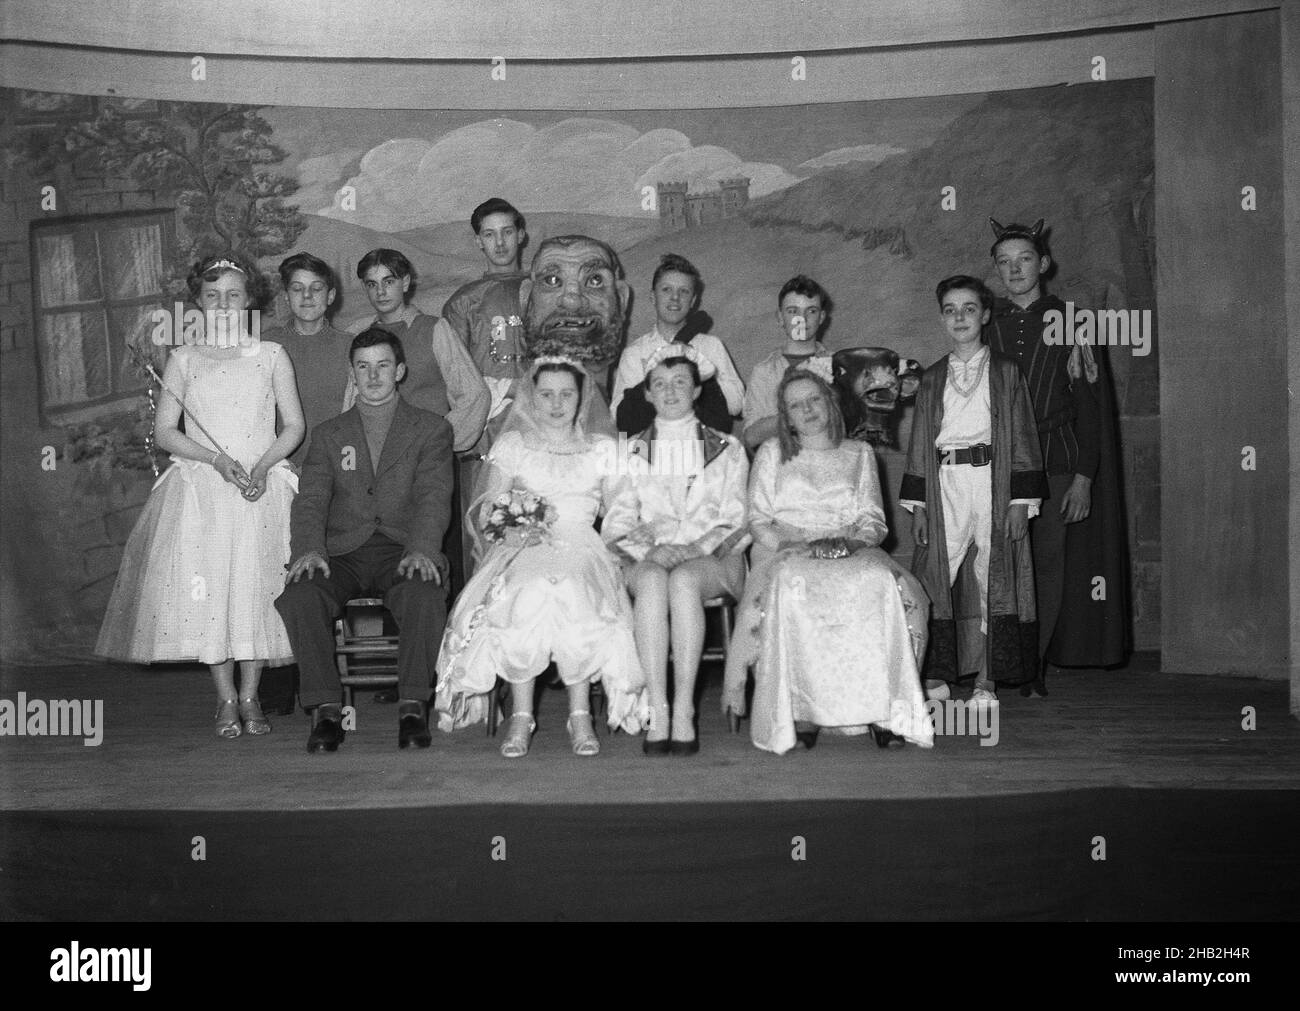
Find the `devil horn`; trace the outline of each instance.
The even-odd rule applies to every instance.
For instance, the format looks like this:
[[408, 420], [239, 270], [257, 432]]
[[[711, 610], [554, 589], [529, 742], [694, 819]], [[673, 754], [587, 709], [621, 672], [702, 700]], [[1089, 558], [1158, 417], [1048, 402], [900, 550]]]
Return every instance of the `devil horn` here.
[[1000, 223], [990, 216], [989, 222], [997, 238], [1001, 238], [1004, 228]]
[[1039, 218], [1029, 231], [1036, 237], [1039, 235], [1043, 228], [1045, 219]]

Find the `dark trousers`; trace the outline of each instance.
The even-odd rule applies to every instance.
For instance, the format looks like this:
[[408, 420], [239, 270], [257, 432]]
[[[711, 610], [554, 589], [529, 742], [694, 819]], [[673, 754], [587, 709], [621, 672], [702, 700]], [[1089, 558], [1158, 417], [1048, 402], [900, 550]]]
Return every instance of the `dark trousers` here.
[[335, 660], [334, 620], [340, 615], [347, 600], [361, 596], [381, 597], [397, 623], [400, 634], [398, 658], [399, 698], [427, 701], [434, 685], [436, 661], [446, 621], [446, 588], [434, 582], [397, 576], [397, 566], [405, 552], [403, 546], [378, 534], [351, 553], [329, 558], [330, 576], [319, 574], [288, 584], [274, 605], [283, 619], [300, 671], [300, 699], [304, 709], [341, 700], [341, 687]]
[[477, 471], [470, 471], [469, 488], [464, 485], [468, 465], [458, 457], [453, 457], [454, 486], [450, 521], [442, 546], [450, 567], [449, 597], [454, 597], [464, 586], [471, 571], [469, 554], [465, 544], [468, 535], [463, 515], [467, 493], [473, 488], [473, 475]]
[[460, 573], [460, 581], [454, 584], [454, 590], [458, 593], [473, 574], [477, 564], [474, 559], [473, 524], [477, 518], [467, 515], [481, 469], [485, 465], [481, 460], [458, 459], [457, 467], [456, 495], [454, 512], [457, 517], [456, 529], [460, 536], [459, 546], [462, 556], [462, 567]]
[[1050, 498], [1044, 501], [1039, 516], [1034, 519], [1031, 529], [1037, 612], [1039, 627], [1039, 660], [1046, 655], [1056, 628], [1061, 609], [1064, 587], [1065, 547], [1067, 528], [1060, 513], [1061, 504], [1073, 480], [1073, 474], [1048, 476]]

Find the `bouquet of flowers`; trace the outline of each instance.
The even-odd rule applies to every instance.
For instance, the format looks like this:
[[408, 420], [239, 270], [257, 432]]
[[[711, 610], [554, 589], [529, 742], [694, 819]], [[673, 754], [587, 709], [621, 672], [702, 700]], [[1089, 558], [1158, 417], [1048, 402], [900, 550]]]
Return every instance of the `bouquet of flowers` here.
[[484, 530], [484, 536], [489, 543], [503, 542], [512, 529], [518, 529], [526, 543], [540, 543], [542, 536], [555, 519], [555, 510], [543, 497], [519, 488], [513, 488], [493, 498]]

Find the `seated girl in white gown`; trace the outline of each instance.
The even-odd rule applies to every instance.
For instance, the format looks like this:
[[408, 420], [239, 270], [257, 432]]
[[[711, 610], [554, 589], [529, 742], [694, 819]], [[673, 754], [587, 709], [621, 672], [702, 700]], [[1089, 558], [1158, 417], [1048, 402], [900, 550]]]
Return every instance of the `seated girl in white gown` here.
[[[704, 378], [712, 374], [712, 362], [689, 346], [673, 343], [662, 346], [647, 362], [646, 395], [657, 415], [651, 427], [636, 437], [626, 461], [628, 476], [621, 481], [602, 528], [602, 535], [627, 566], [627, 587], [634, 600], [636, 638], [647, 680], [650, 725], [642, 748], [646, 755], [692, 755], [698, 752], [694, 701], [696, 681], [704, 643], [704, 601], [726, 593], [738, 597], [744, 580], [743, 550], [747, 543], [745, 496], [749, 464], [741, 441], [700, 424], [693, 411]], [[671, 643], [675, 692], [670, 710], [667, 689], [667, 660]]]
[[822, 726], [848, 733], [871, 733], [881, 747], [905, 739], [926, 748], [933, 745], [933, 727], [926, 712], [919, 671], [925, 650], [929, 601], [919, 582], [879, 547], [887, 533], [876, 462], [870, 445], [845, 438], [843, 421], [834, 392], [820, 377], [802, 370], [787, 374], [778, 390], [778, 436], [763, 443], [754, 460], [749, 497], [750, 530], [753, 536], [752, 565], [728, 654], [722, 706], [737, 715], [744, 713], [747, 667], [756, 667], [751, 734], [756, 747], [783, 754], [800, 741], [811, 749]]
[[[486, 694], [494, 689], [498, 675], [512, 685], [513, 708], [501, 752], [508, 759], [526, 755], [535, 726], [534, 681], [554, 659], [569, 696], [568, 730], [575, 755], [596, 755], [600, 749], [589, 709], [590, 682], [601, 681], [608, 701], [608, 726], [639, 733], [643, 676], [635, 648], [630, 604], [616, 564], [593, 527], [616, 482], [617, 452], [608, 415], [595, 383], [578, 362], [566, 358], [542, 357], [517, 385], [516, 399], [481, 472], [468, 521], [475, 526], [476, 541], [492, 541], [450, 615], [437, 664], [438, 680], [435, 704], [444, 731], [479, 721], [486, 715]], [[537, 525], [510, 525], [512, 511], [547, 517]]]

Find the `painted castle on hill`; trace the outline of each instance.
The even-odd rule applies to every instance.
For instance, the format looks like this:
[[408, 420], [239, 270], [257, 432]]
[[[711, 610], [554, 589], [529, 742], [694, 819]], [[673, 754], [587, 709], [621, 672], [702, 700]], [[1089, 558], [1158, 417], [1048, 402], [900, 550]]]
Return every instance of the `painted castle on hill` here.
[[719, 189], [702, 193], [688, 193], [688, 182], [659, 182], [656, 187], [661, 230], [668, 231], [699, 227], [734, 216], [749, 202], [749, 186], [751, 181], [748, 176], [719, 180]]

